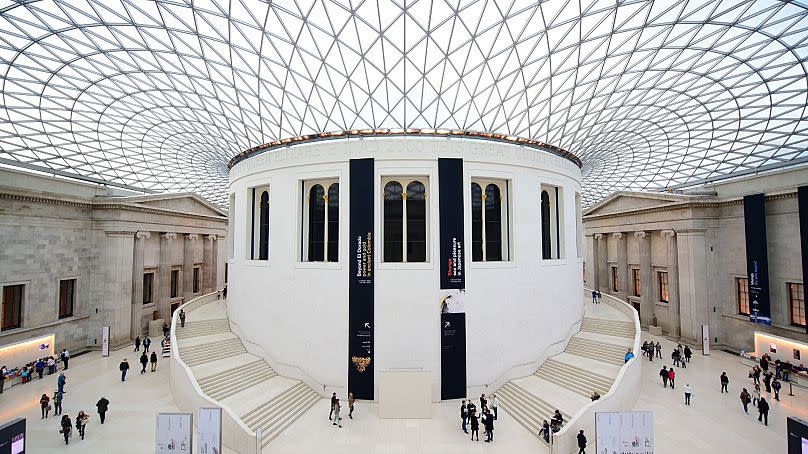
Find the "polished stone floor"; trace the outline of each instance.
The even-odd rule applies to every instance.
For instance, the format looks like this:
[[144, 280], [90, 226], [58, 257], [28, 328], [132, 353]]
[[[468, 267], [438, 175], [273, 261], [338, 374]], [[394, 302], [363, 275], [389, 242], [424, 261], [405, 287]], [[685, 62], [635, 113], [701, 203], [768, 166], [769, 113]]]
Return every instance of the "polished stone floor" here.
[[[139, 454], [153, 452], [154, 413], [178, 411], [170, 396], [165, 367], [141, 376], [131, 349], [122, 349], [105, 358], [94, 352], [74, 358], [69, 369], [64, 409], [73, 419], [81, 408], [94, 415], [83, 441], [74, 437], [67, 448], [60, 437], [57, 419], [40, 420], [38, 402], [41, 393], [55, 389], [56, 375], [26, 385], [13, 387], [0, 396], [0, 422], [19, 416], [28, 417], [28, 451], [34, 454], [64, 452]], [[757, 422], [756, 416], [744, 414], [738, 397], [742, 387], [748, 386], [747, 369], [736, 356], [714, 350], [707, 358], [697, 351], [688, 369], [677, 369], [677, 390], [663, 389], [657, 375], [659, 368], [670, 361], [644, 362], [642, 388], [635, 409], [654, 411], [657, 454], [730, 452], [735, 453], [782, 453], [786, 451], [785, 416], [796, 415], [808, 419], [808, 391], [794, 387], [794, 396], [788, 396], [787, 386], [781, 396], [781, 402], [772, 401], [768, 428]], [[323, 400], [268, 446], [264, 453], [455, 453], [478, 452], [497, 453], [548, 452], [535, 438], [505, 414], [500, 414], [494, 444], [472, 442], [459, 430], [457, 402], [450, 402], [434, 405], [433, 420], [379, 420], [375, 405], [357, 404], [356, 420], [345, 420], [342, 429], [334, 427], [327, 418], [327, 401]], [[99, 424], [94, 405], [102, 394], [111, 402], [106, 424]], [[125, 383], [120, 382], [118, 364], [124, 356], [134, 365]], [[681, 388], [688, 382], [695, 390], [691, 407], [684, 406]], [[719, 375], [725, 369], [731, 380], [729, 394], [720, 394]], [[662, 338], [664, 356], [669, 357], [673, 344]], [[657, 339], [644, 334], [645, 339]]]

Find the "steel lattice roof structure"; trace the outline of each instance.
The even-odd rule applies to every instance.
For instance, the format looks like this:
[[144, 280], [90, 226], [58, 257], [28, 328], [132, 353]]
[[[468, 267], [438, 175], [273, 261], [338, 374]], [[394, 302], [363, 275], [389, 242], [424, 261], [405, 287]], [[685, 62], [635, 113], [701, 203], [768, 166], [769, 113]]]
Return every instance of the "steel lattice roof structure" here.
[[801, 1], [745, 0], [616, 1], [426, 0], [51, 0], [0, 0], [0, 163], [151, 191], [192, 191], [225, 205], [228, 161], [243, 150], [286, 137], [363, 128], [464, 129], [526, 137], [569, 150], [583, 161], [584, 201], [590, 204], [616, 190], [660, 190], [807, 161], [808, 3]]

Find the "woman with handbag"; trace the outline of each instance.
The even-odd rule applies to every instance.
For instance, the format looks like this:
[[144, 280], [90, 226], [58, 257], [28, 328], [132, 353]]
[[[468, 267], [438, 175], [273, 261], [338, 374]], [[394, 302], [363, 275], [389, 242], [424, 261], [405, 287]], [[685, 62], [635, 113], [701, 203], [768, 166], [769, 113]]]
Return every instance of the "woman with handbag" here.
[[64, 436], [65, 444], [69, 444], [69, 439], [71, 435], [72, 423], [68, 415], [63, 415], [61, 421], [61, 428], [60, 433]]
[[76, 418], [76, 427], [81, 438], [83, 441], [85, 434], [85, 429], [88, 422], [90, 418], [83, 410], [80, 410]]
[[39, 402], [40, 403], [41, 411], [41, 419], [46, 419], [51, 408], [50, 403], [50, 398], [46, 395], [48, 394], [42, 394], [42, 395]]

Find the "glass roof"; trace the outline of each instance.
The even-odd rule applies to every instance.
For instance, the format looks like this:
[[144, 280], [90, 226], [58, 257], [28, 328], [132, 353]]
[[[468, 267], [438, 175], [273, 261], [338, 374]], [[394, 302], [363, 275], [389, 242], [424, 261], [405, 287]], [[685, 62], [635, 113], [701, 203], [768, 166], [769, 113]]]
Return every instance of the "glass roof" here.
[[721, 0], [636, 1], [408, 0], [278, 0], [270, 3], [253, 0], [46, 0], [40, 1], [0, 0], [0, 163], [154, 191], [191, 191], [226, 205], [227, 161], [243, 150], [278, 139], [321, 132], [369, 128], [459, 129], [495, 132], [530, 138], [567, 149], [583, 159], [584, 202], [590, 204], [616, 190], [653, 190], [680, 187], [719, 177], [807, 161], [808, 7], [805, 1]]

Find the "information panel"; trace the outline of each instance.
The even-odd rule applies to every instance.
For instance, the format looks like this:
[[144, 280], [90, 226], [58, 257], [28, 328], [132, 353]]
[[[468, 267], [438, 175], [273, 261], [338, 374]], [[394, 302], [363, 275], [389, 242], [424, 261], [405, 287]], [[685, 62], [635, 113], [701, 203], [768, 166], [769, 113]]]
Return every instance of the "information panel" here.
[[596, 422], [595, 426], [597, 443], [595, 452], [610, 454], [654, 454], [654, 438], [653, 413], [649, 411], [630, 411], [628, 412], [599, 412], [595, 414]]
[[222, 451], [221, 441], [222, 423], [222, 412], [221, 408], [215, 407], [201, 407], [198, 409], [197, 422], [197, 454], [220, 454]]
[[[803, 282], [805, 287], [808, 287], [808, 186], [800, 186], [798, 190], [799, 218], [800, 228], [801, 247]], [[808, 324], [806, 324], [806, 333], [808, 333]]]
[[441, 272], [440, 277], [441, 289], [465, 289], [465, 279], [464, 258], [465, 254], [464, 235], [463, 174], [463, 159], [447, 158], [438, 159], [439, 207], [440, 255]]
[[24, 454], [26, 445], [25, 439], [26, 433], [26, 419], [22, 418], [18, 418], [0, 426], [0, 454]]
[[744, 212], [746, 243], [746, 252], [750, 309], [750, 321], [771, 326], [770, 301], [768, 273], [765, 202], [765, 197], [763, 193], [744, 196]]
[[349, 165], [350, 184], [349, 197], [350, 202], [349, 221], [349, 327], [348, 390], [357, 399], [373, 400], [374, 396], [374, 364], [373, 359], [374, 287], [373, 271], [374, 263], [373, 245], [374, 225], [374, 162], [372, 158], [366, 159], [351, 159]]
[[158, 413], [156, 417], [155, 446], [155, 454], [190, 454], [192, 451], [192, 413]]
[[447, 313], [441, 313], [441, 400], [466, 398], [466, 330], [464, 313]]

